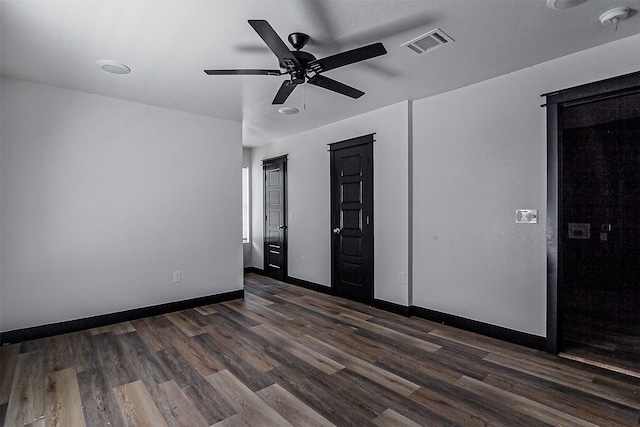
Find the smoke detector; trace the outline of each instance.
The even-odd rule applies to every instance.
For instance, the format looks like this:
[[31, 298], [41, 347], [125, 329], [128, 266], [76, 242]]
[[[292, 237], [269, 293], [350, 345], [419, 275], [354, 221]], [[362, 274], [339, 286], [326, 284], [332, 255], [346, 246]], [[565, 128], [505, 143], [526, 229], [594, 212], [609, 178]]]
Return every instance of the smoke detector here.
[[602, 25], [617, 25], [619, 21], [627, 18], [629, 14], [629, 7], [616, 7], [605, 12], [600, 16], [599, 20]]

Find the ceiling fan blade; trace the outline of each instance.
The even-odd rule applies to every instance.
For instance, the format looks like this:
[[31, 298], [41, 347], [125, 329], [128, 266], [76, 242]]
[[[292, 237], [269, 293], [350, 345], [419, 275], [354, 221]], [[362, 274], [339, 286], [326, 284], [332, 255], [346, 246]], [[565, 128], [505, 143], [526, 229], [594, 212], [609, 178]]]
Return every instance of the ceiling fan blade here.
[[347, 65], [355, 63], [379, 56], [386, 54], [387, 52], [382, 43], [377, 43], [354, 49], [334, 55], [323, 58], [318, 60], [312, 61], [308, 64], [308, 68], [317, 73], [330, 70]]
[[278, 58], [281, 64], [287, 68], [294, 67], [298, 67], [301, 65], [297, 59], [271, 26], [266, 20], [248, 20], [249, 23], [272, 51]]
[[298, 85], [286, 79], [282, 84], [275, 97], [272, 104], [275, 105], [283, 104], [295, 88]]
[[309, 83], [347, 96], [356, 99], [364, 95], [364, 92], [342, 83], [324, 76], [316, 75], [308, 80]]
[[283, 74], [280, 70], [275, 70], [253, 69], [238, 69], [234, 70], [231, 69], [227, 70], [204, 70], [205, 73], [209, 75], [270, 75], [279, 76]]

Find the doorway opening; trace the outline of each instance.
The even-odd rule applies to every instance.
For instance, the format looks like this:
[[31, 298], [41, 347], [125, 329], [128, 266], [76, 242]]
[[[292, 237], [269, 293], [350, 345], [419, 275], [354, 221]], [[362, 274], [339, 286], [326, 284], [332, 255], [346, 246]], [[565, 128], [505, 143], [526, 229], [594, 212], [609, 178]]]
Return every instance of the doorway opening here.
[[640, 375], [640, 254], [640, 72], [547, 95], [548, 133], [548, 260], [548, 350], [562, 352], [577, 360], [590, 361], [603, 367], [612, 366], [622, 371]]

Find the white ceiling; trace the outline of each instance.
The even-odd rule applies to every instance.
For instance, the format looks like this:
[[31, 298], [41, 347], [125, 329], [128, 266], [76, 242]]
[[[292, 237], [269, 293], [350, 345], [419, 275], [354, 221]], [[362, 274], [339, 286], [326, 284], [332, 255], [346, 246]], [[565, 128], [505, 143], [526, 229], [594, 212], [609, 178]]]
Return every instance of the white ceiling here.
[[[108, 1], [100, 0], [67, 1], [0, 0], [0, 67], [1, 75], [225, 119], [243, 122], [244, 146], [254, 146], [408, 99], [418, 99], [454, 89], [582, 50], [640, 33], [640, 0], [592, 0], [568, 10], [549, 10], [545, 0], [258, 0], [161, 1], [149, 0]], [[285, 76], [206, 76], [203, 69], [246, 68], [276, 69], [279, 62], [248, 23], [247, 19], [266, 19], [285, 42], [289, 32], [300, 31], [311, 35], [311, 41], [304, 49], [319, 58], [378, 41], [385, 45], [388, 54], [365, 62], [329, 71], [325, 75], [367, 92], [357, 101], [308, 84], [297, 88], [285, 104], [300, 109], [299, 115], [281, 116], [271, 102]], [[438, 27], [456, 41], [420, 56], [399, 46], [403, 43]], [[620, 22], [619, 28], [601, 26], [598, 19], [601, 13], [615, 6], [629, 6], [634, 10], [628, 20]], [[105, 59], [122, 62], [133, 69], [127, 76], [104, 73], [96, 65], [96, 61]]]

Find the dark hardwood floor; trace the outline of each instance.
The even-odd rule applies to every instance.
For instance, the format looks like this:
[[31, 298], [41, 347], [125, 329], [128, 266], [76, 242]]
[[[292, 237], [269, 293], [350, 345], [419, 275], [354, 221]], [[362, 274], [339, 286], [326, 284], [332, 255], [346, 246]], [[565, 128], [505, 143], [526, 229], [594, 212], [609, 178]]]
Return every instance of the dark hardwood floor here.
[[245, 276], [245, 299], [212, 305], [90, 330], [6, 346], [0, 349], [0, 418], [6, 426], [286, 426], [418, 426], [538, 426], [542, 425], [585, 426], [640, 425], [640, 379], [619, 374], [416, 318], [407, 318], [251, 274]]
[[565, 328], [565, 337], [563, 354], [570, 357], [618, 370], [640, 378], [640, 322], [634, 319], [628, 322], [598, 318], [598, 316], [587, 312], [583, 313], [573, 312], [571, 316], [571, 324]]

